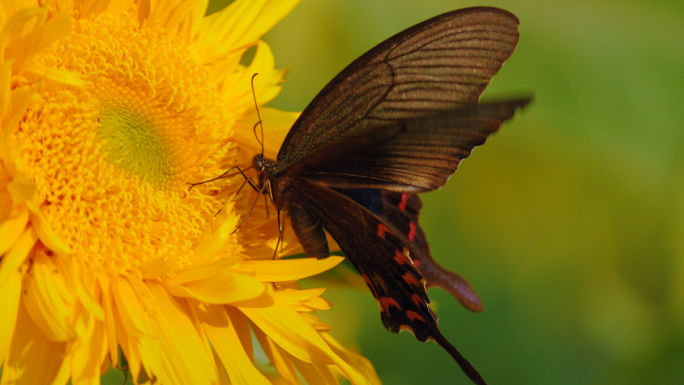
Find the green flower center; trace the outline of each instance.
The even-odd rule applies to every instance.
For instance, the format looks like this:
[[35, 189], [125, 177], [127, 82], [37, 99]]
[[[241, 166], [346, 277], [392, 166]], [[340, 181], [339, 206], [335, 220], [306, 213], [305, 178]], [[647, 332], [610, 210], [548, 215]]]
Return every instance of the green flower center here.
[[110, 162], [132, 173], [157, 188], [161, 188], [168, 184], [173, 176], [175, 168], [167, 138], [164, 137], [163, 132], [156, 124], [132, 107], [116, 101], [101, 103], [100, 118], [100, 125], [98, 129], [98, 137], [101, 142], [103, 151], [107, 156]]

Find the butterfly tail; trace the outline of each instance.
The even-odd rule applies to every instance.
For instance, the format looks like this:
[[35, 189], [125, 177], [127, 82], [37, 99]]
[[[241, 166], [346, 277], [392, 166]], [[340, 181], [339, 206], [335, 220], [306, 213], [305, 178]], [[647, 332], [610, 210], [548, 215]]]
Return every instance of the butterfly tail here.
[[477, 385], [487, 385], [485, 380], [467, 359], [441, 334], [438, 331], [429, 337], [450, 354], [452, 357], [458, 364], [464, 373]]

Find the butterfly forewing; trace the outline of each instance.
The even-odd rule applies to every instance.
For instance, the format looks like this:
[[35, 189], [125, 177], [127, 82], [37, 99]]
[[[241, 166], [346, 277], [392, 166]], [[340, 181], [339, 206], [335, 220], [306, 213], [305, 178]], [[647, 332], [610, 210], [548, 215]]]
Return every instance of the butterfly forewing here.
[[357, 59], [331, 81], [307, 107], [288, 134], [276, 159], [286, 165], [290, 165], [350, 134], [358, 134], [373, 128], [455, 107], [476, 103], [484, 89], [512, 53], [518, 41], [518, 19], [508, 11], [492, 8], [471, 8], [447, 13], [426, 21], [395, 35]]
[[469, 156], [473, 148], [484, 143], [489, 135], [498, 130], [504, 121], [512, 117], [517, 109], [529, 103], [528, 98], [463, 107], [420, 118], [379, 127], [360, 135], [350, 135], [337, 141], [335, 146], [324, 148], [284, 170], [282, 174], [305, 178], [331, 187], [352, 188], [369, 188], [384, 189], [399, 192], [423, 192], [436, 189], [445, 184], [448, 178], [457, 168], [461, 160]]

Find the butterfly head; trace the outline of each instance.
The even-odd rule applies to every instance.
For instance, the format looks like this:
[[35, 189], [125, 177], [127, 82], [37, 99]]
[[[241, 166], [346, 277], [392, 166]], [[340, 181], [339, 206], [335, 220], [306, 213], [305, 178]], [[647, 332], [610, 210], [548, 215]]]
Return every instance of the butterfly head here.
[[264, 158], [263, 154], [258, 153], [260, 154], [256, 154], [253, 158], [252, 164], [255, 168], [256, 170], [260, 172], [264, 171], [266, 164], [266, 158]]
[[259, 175], [260, 185], [263, 185], [264, 182], [268, 180], [277, 173], [278, 163], [274, 161], [263, 156], [263, 154], [256, 154], [253, 158], [252, 162], [252, 166], [256, 169]]

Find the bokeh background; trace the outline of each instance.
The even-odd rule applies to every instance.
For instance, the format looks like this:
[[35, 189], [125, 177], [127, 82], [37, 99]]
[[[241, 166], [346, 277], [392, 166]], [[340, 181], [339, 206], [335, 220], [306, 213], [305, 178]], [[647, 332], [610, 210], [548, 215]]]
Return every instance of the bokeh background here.
[[[484, 146], [476, 149], [442, 190], [424, 195], [422, 222], [437, 261], [468, 278], [485, 302], [485, 312], [472, 314], [439, 288], [430, 290], [442, 331], [492, 384], [684, 384], [684, 2], [620, 0], [567, 1], [341, 0], [305, 0], [264, 38], [274, 51], [277, 67], [292, 68], [282, 93], [270, 106], [300, 112], [332, 77], [357, 57], [391, 35], [440, 13], [471, 6], [492, 5], [511, 11], [519, 17], [521, 38], [517, 50], [484, 94], [484, 99], [535, 93], [534, 104], [508, 124]], [[355, 345], [373, 364], [385, 384], [468, 384], [468, 380], [447, 354], [433, 343], [420, 343], [408, 333], [393, 335], [382, 327], [377, 305], [368, 291], [331, 282], [325, 296], [335, 304], [331, 310], [317, 314], [333, 327], [332, 334], [347, 345]], [[210, 10], [218, 10], [231, 1], [213, 1]]]

